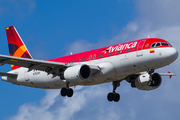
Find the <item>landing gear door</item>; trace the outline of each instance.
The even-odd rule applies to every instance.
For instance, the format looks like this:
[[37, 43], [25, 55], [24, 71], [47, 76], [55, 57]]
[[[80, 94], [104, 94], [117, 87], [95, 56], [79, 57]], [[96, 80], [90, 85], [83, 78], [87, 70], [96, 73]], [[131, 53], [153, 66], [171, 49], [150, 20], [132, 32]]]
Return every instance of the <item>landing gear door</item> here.
[[139, 42], [137, 49], [136, 56], [138, 57], [143, 56], [143, 51], [142, 51], [144, 44], [146, 40], [143, 40]]

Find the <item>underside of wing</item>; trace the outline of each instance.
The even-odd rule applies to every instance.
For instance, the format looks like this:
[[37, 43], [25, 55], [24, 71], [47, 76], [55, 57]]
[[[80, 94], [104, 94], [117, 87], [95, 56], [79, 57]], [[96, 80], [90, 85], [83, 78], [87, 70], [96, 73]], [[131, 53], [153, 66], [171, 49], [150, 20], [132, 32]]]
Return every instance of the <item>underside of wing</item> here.
[[13, 73], [6, 73], [0, 72], [0, 76], [9, 76], [10, 77], [17, 76], [17, 74]]

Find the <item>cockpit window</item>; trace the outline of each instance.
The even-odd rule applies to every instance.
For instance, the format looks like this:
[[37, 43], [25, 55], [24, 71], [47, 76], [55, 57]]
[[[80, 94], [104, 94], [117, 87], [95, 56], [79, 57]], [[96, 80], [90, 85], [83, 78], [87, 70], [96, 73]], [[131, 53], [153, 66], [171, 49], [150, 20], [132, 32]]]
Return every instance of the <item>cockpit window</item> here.
[[161, 46], [161, 43], [157, 43], [156, 46], [156, 47]]
[[151, 47], [155, 47], [156, 43], [153, 43]]
[[169, 44], [167, 43], [161, 43], [163, 47], [164, 46], [169, 46]]
[[169, 42], [168, 45], [172, 47], [172, 46]]
[[169, 43], [154, 43], [150, 46], [152, 47], [165, 46], [171, 46], [171, 47], [173, 46]]

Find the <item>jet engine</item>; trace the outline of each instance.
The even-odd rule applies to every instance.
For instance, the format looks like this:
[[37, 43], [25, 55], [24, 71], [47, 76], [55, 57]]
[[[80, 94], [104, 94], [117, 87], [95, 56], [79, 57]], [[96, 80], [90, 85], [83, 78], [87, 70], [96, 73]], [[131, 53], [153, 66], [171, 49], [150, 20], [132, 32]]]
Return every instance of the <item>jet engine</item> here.
[[139, 89], [140, 90], [148, 90], [146, 91], [151, 90], [158, 88], [161, 84], [161, 80], [162, 82], [161, 76], [157, 73], [153, 73], [151, 76], [147, 73], [140, 75], [135, 79], [135, 87]]
[[67, 80], [69, 82], [77, 82], [82, 80], [86, 80], [90, 78], [91, 76], [91, 70], [89, 66], [87, 65], [74, 65], [76, 66], [69, 67], [64, 70], [65, 71], [60, 71], [60, 76], [61, 80]]

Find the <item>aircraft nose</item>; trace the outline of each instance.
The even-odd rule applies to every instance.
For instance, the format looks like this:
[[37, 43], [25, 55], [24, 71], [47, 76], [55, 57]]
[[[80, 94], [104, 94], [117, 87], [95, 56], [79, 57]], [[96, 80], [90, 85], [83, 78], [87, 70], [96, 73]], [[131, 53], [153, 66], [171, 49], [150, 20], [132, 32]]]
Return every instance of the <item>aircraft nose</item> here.
[[171, 59], [173, 61], [177, 59], [178, 55], [178, 51], [174, 48], [173, 47], [169, 49], [166, 51], [167, 58]]

